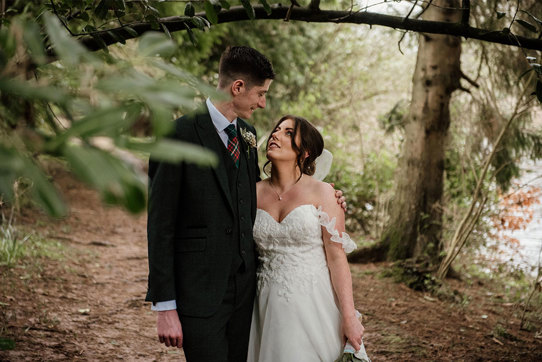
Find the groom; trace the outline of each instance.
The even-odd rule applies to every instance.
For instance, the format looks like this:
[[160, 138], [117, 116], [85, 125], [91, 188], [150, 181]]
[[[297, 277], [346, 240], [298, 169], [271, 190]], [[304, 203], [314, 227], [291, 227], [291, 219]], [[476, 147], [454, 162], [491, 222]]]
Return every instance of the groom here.
[[207, 99], [205, 106], [194, 114], [186, 115], [176, 120], [173, 138], [203, 146], [215, 152], [219, 159], [218, 166], [213, 169], [185, 163], [171, 164], [151, 160], [149, 166], [148, 242], [149, 264], [149, 276], [146, 300], [153, 302], [152, 309], [158, 311], [157, 328], [160, 341], [167, 346], [183, 347], [187, 361], [246, 361], [252, 311], [256, 285], [256, 257], [252, 232], [256, 211], [256, 197], [255, 184], [260, 179], [255, 144], [250, 139], [257, 140], [255, 129], [241, 118], [248, 119], [257, 108], [265, 108], [266, 94], [275, 75], [270, 61], [255, 49], [240, 46], [228, 48], [220, 59], [218, 89], [229, 97], [227, 101], [213, 101]]

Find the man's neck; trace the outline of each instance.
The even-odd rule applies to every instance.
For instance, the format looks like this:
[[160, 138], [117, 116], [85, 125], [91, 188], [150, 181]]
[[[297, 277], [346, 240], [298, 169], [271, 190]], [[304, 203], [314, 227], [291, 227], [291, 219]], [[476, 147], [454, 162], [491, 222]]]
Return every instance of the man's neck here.
[[213, 101], [211, 98], [211, 101], [215, 107], [229, 122], [233, 122], [237, 117], [237, 115], [234, 110], [233, 103], [230, 101], [222, 101], [224, 102]]

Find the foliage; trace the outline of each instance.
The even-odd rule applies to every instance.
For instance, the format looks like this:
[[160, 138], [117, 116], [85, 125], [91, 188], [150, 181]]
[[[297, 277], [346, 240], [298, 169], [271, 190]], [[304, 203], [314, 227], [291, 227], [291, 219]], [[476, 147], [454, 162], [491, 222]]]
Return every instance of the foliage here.
[[353, 232], [361, 232], [376, 239], [384, 223], [387, 213], [387, 198], [392, 187], [393, 173], [396, 166], [396, 160], [386, 151], [382, 150], [378, 153], [372, 152], [365, 156], [363, 170], [358, 170], [351, 165], [352, 155], [336, 149], [334, 153], [334, 161], [331, 172], [326, 179], [335, 182], [337, 188], [342, 190], [347, 196], [348, 201], [347, 222], [347, 229]]
[[[146, 186], [144, 177], [133, 169], [129, 163], [113, 153], [116, 148], [153, 154], [158, 159], [169, 161], [185, 160], [211, 166], [217, 160], [214, 155], [198, 147], [162, 139], [170, 130], [174, 114], [180, 105], [190, 108], [198, 94], [214, 94], [212, 89], [192, 76], [156, 56], [168, 56], [175, 48], [175, 44], [163, 34], [149, 32], [140, 38], [137, 49], [128, 46], [113, 48], [108, 52], [90, 53], [68, 34], [55, 15], [45, 12], [35, 19], [29, 12], [11, 18], [9, 26], [3, 26], [0, 30], [1, 67], [0, 72], [1, 121], [0, 126], [0, 192], [8, 201], [13, 199], [12, 186], [20, 176], [31, 181], [34, 200], [49, 213], [56, 216], [65, 215], [66, 208], [60, 196], [34, 160], [37, 155], [51, 155], [65, 159], [72, 170], [77, 176], [100, 191], [105, 202], [122, 205], [133, 213], [143, 210], [146, 204]], [[150, 120], [154, 137], [138, 139], [130, 137], [131, 127], [143, 118]], [[45, 63], [48, 45], [54, 49], [60, 60], [50, 64]], [[98, 145], [100, 140], [109, 140], [110, 149]], [[41, 33], [36, 20], [44, 27], [46, 34]]]
[[11, 265], [24, 254], [24, 249], [25, 245], [30, 237], [29, 234], [23, 236], [19, 235], [21, 234], [14, 226], [10, 224], [6, 225], [2, 224], [0, 227], [0, 264]]
[[525, 229], [533, 220], [534, 214], [533, 208], [536, 204], [540, 204], [540, 200], [542, 196], [542, 189], [534, 186], [527, 186], [523, 189], [520, 185], [516, 185], [516, 190], [504, 195], [499, 195], [498, 211], [492, 217], [493, 227], [495, 231], [495, 236], [508, 243], [519, 244], [518, 240], [506, 235], [507, 231], [513, 231]]

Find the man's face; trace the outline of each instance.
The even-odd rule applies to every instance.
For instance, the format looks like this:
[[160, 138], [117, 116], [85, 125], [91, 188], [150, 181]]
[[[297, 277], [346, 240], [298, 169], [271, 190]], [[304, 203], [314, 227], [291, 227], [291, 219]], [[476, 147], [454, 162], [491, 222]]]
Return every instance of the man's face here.
[[249, 119], [256, 108], [265, 108], [266, 104], [266, 95], [272, 81], [271, 79], [266, 79], [262, 85], [255, 85], [249, 88], [248, 89], [245, 82], [239, 89], [238, 93], [234, 95], [233, 100], [234, 111], [240, 118]]

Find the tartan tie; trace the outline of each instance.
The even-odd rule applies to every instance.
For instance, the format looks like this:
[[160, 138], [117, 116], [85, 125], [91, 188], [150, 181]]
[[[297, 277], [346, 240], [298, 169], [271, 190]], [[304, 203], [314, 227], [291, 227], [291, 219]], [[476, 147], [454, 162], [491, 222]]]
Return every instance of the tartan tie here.
[[237, 133], [235, 125], [231, 124], [229, 126], [225, 128], [225, 130], [228, 136], [228, 141], [227, 148], [237, 168], [239, 167], [239, 157], [240, 155], [238, 138], [237, 137]]

